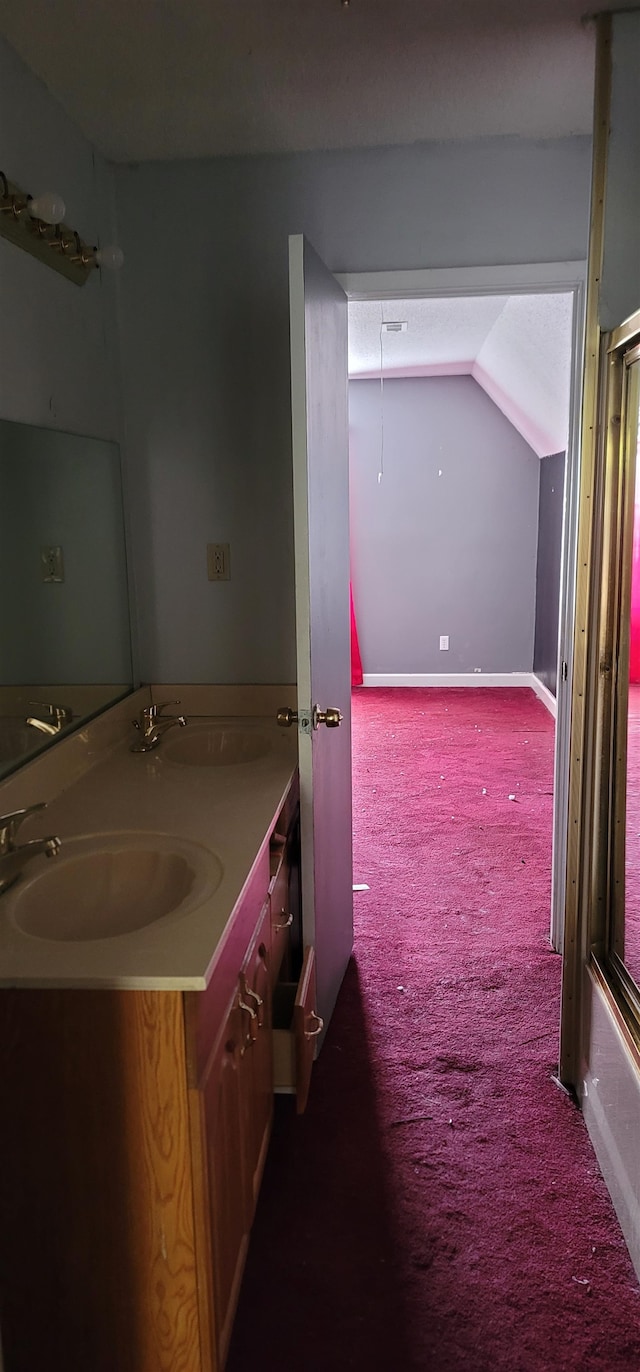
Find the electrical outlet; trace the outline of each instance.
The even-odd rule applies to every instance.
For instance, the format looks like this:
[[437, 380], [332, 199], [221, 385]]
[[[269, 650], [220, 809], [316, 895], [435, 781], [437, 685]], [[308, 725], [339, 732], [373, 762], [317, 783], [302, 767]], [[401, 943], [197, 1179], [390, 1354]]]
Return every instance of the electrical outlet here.
[[230, 581], [230, 545], [226, 543], [217, 543], [215, 544], [207, 544], [207, 558], [208, 580], [213, 581]]
[[40, 546], [42, 581], [48, 583], [64, 583], [64, 566], [63, 549], [60, 545]]
[[439, 646], [440, 650], [449, 650], [449, 635], [441, 635], [439, 641]]

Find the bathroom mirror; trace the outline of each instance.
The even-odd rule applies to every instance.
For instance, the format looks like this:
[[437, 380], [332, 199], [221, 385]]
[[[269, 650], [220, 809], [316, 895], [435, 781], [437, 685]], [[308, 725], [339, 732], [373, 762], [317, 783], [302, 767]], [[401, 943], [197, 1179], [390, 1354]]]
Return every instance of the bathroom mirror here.
[[132, 689], [129, 607], [119, 448], [112, 442], [0, 420], [0, 737], [0, 776], [5, 774]]

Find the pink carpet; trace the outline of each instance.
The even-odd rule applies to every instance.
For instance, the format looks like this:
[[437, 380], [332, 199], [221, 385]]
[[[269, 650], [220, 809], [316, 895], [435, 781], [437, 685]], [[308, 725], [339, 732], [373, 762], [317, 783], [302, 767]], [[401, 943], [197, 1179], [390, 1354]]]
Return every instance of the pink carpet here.
[[544, 1372], [549, 1369], [637, 1372], [640, 1367], [640, 1297], [634, 1273], [578, 1110], [555, 1082], [561, 961], [548, 947], [554, 725], [545, 709], [528, 690], [358, 690], [354, 695], [354, 880], [371, 888], [355, 895], [356, 945], [302, 1120], [280, 1099], [227, 1372], [397, 1372]]

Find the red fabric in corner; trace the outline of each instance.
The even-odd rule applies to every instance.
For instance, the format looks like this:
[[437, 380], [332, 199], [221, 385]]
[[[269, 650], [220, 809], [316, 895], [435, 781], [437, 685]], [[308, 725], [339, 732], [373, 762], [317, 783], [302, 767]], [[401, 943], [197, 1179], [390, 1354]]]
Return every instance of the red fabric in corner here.
[[350, 582], [350, 615], [351, 637], [351, 686], [363, 685], [363, 671], [358, 639], [353, 600], [352, 586]]

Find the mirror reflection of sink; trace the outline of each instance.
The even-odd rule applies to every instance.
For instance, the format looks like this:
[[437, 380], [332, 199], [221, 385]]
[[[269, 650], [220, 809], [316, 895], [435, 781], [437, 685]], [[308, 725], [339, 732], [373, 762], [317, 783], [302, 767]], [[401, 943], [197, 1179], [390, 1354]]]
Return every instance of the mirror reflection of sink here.
[[195, 844], [156, 833], [116, 833], [65, 840], [58, 856], [34, 875], [23, 880], [6, 896], [6, 911], [23, 933], [48, 940], [85, 942], [116, 937], [135, 932], [171, 914], [185, 913], [215, 891], [222, 880], [223, 866], [215, 855]]
[[186, 729], [176, 732], [162, 744], [162, 755], [172, 762], [188, 766], [218, 766], [236, 765], [255, 761], [268, 753], [271, 748], [271, 739], [266, 732], [236, 725], [202, 723], [188, 725]]
[[0, 768], [17, 761], [22, 757], [40, 748], [44, 740], [43, 736], [25, 723], [24, 719], [8, 716], [0, 716]]

